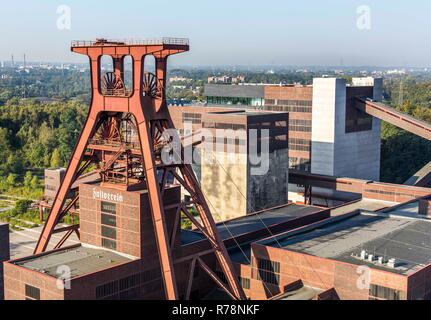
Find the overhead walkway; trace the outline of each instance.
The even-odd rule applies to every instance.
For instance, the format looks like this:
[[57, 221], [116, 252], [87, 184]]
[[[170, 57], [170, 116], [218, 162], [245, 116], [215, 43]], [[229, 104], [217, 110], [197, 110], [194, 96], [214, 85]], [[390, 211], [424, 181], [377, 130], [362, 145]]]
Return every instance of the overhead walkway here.
[[[355, 106], [360, 110], [372, 116], [387, 122], [407, 131], [417, 135], [430, 141], [431, 141], [431, 124], [417, 119], [413, 117], [398, 111], [382, 103], [376, 102], [369, 99], [357, 98]], [[431, 162], [430, 162], [413, 176], [407, 180], [404, 184], [413, 186], [424, 187], [431, 183]]]
[[431, 162], [430, 162], [426, 165], [416, 173], [403, 184], [407, 185], [422, 187], [426, 187], [431, 185]]
[[372, 116], [387, 122], [412, 133], [431, 141], [431, 124], [417, 119], [413, 117], [398, 111], [393, 108], [386, 105], [382, 103], [376, 102], [369, 99], [357, 98], [356, 101], [356, 108]]

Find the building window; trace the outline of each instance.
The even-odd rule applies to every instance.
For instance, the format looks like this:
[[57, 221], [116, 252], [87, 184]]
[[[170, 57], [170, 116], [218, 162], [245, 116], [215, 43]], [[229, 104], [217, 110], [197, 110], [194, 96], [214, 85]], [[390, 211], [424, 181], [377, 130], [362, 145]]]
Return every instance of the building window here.
[[243, 289], [250, 289], [250, 279], [246, 278], [239, 277], [239, 280], [241, 285]]
[[140, 284], [140, 274], [136, 274], [122, 279], [120, 279], [119, 284], [120, 291], [122, 291], [136, 286]]
[[107, 239], [106, 238], [102, 238], [102, 247], [113, 250], [116, 250], [116, 241]]
[[114, 228], [109, 227], [105, 226], [102, 225], [101, 229], [102, 237], [103, 237], [115, 240], [116, 238], [116, 229]]
[[305, 151], [311, 151], [311, 142], [310, 140], [294, 138], [290, 138], [289, 141], [289, 148], [290, 150]]
[[382, 286], [372, 284], [371, 283], [369, 292], [370, 300], [401, 300], [401, 296], [402, 292], [397, 290]]
[[280, 263], [269, 260], [263, 259], [257, 259], [258, 263], [258, 267], [259, 269], [274, 272], [279, 273], [280, 271]]
[[25, 284], [25, 296], [26, 300], [40, 300], [40, 289], [27, 284]]
[[101, 204], [101, 225], [102, 247], [109, 249], [116, 250], [116, 229], [113, 227], [116, 227], [116, 213], [117, 207], [115, 203], [113, 203], [102, 201]]
[[311, 120], [290, 119], [289, 119], [289, 131], [304, 132], [311, 132], [312, 130], [312, 125]]
[[200, 124], [201, 122], [201, 114], [199, 113], [190, 113], [184, 112], [182, 115], [183, 123], [185, 123]]
[[153, 289], [159, 288], [159, 284], [155, 282], [157, 280], [161, 285], [161, 274], [160, 269], [153, 269], [141, 273], [137, 273], [124, 278], [107, 283], [96, 287], [96, 299], [134, 299], [139, 297], [140, 292], [139, 287], [148, 282], [152, 282], [157, 286]]
[[104, 226], [105, 225], [116, 227], [116, 217], [108, 214], [102, 213], [101, 218], [101, 222]]
[[262, 281], [266, 283], [277, 285], [279, 284], [280, 276], [279, 274], [276, 274], [272, 272], [261, 270], [257, 270], [256, 279]]
[[100, 299], [106, 297], [111, 296], [118, 292], [118, 281], [112, 281], [114, 282], [107, 283], [103, 285], [96, 287], [96, 299]]
[[280, 281], [280, 264], [281, 263], [265, 259], [256, 259], [257, 263], [257, 269], [255, 265], [252, 269], [252, 278], [258, 280], [271, 284], [278, 285]]
[[102, 201], [101, 204], [101, 210], [102, 212], [111, 214], [116, 215], [116, 205], [117, 204], [113, 203]]

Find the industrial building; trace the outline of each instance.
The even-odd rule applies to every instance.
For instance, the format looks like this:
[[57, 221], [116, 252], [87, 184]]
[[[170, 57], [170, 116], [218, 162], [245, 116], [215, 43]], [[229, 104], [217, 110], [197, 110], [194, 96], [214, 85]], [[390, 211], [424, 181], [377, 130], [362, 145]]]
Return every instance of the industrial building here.
[[[410, 299], [427, 298], [429, 288], [423, 280], [431, 262], [428, 246], [427, 228], [431, 228], [430, 215], [430, 189], [386, 184], [362, 180], [298, 173], [293, 176], [295, 184], [306, 178], [313, 186], [357, 193], [358, 199], [342, 206], [327, 208], [306, 205], [288, 204], [216, 224], [217, 230], [227, 249], [246, 296], [252, 299]], [[82, 201], [81, 244], [5, 263], [6, 299], [162, 299], [164, 294], [158, 259], [147, 259], [152, 255], [156, 255], [153, 230], [145, 228], [148, 224], [147, 195], [141, 191], [127, 192], [103, 188], [96, 184], [81, 184]], [[175, 251], [175, 268], [182, 298], [210, 299], [214, 292], [211, 278], [198, 266], [197, 257], [201, 257], [207, 265], [215, 264], [208, 241], [199, 230], [176, 230]], [[71, 268], [71, 289], [57, 288], [58, 273], [65, 264]], [[371, 271], [370, 286], [366, 288], [356, 286], [358, 266], [368, 266]], [[173, 186], [166, 197], [170, 201], [180, 201], [179, 187]], [[216, 268], [216, 274], [223, 280], [222, 272]], [[141, 200], [141, 210], [135, 209]], [[167, 208], [174, 205], [166, 202]]]
[[[261, 97], [264, 102], [261, 109], [272, 111], [279, 111], [289, 112], [289, 168], [321, 174], [376, 180], [380, 179], [380, 120], [360, 111], [356, 106], [356, 99], [361, 98], [365, 99], [369, 98], [378, 101], [382, 101], [383, 80], [370, 78], [353, 78], [351, 85], [347, 85], [346, 80], [334, 78], [315, 78], [312, 86], [292, 85], [262, 85], [252, 86], [255, 97]], [[243, 89], [249, 87], [242, 85], [222, 85], [212, 84], [205, 87], [204, 93], [207, 97], [207, 105], [220, 104], [227, 104], [223, 99], [219, 101], [215, 97], [249, 97], [251, 93]], [[252, 104], [232, 103], [232, 105], [238, 104], [242, 108], [253, 107]]]
[[10, 258], [9, 234], [9, 225], [4, 223], [0, 223], [0, 299], [1, 301], [4, 297], [4, 279], [3, 262], [9, 260]]
[[[37, 300], [56, 299], [211, 299], [222, 296], [233, 300], [254, 299], [290, 300], [371, 299], [399, 300], [431, 298], [428, 274], [431, 264], [431, 249], [428, 234], [431, 230], [431, 189], [417, 186], [379, 183], [380, 141], [380, 119], [384, 119], [431, 140], [431, 127], [381, 104], [382, 80], [369, 78], [354, 79], [350, 86], [342, 79], [329, 78], [315, 79], [312, 86], [284, 86], [212, 85], [205, 89], [210, 101], [230, 105], [197, 107], [167, 106], [165, 96], [167, 58], [171, 55], [187, 51], [189, 47], [187, 39], [164, 38], [159, 40], [125, 41], [77, 41], [72, 44], [72, 51], [90, 56], [93, 98], [88, 118], [64, 175], [57, 179], [47, 179], [47, 197], [40, 205], [50, 210], [33, 255], [4, 263], [5, 298]], [[178, 128], [183, 144], [179, 155], [184, 155], [186, 148], [197, 148], [201, 158], [216, 157], [216, 163], [203, 162], [198, 167], [182, 162], [163, 163], [163, 150], [172, 142], [165, 132]], [[269, 170], [263, 174], [251, 174], [259, 166], [248, 158], [264, 139], [268, 140]], [[135, 80], [129, 88], [124, 82], [124, 58], [130, 54], [134, 60], [133, 75]], [[113, 71], [101, 72], [101, 56], [110, 56], [113, 61]], [[66, 215], [79, 213], [79, 224], [59, 225]], [[149, 73], [145, 58], [148, 54], [155, 57], [155, 73]], [[226, 129], [239, 134], [218, 140], [217, 129]], [[51, 251], [47, 249], [53, 234], [64, 235]], [[194, 139], [188, 144], [185, 120], [190, 121]], [[66, 241], [75, 232], [81, 243], [65, 247]], [[207, 155], [206, 142], [218, 148]], [[251, 136], [255, 128], [259, 133], [255, 142]], [[193, 227], [187, 227], [182, 222], [190, 222]], [[55, 187], [55, 197], [49, 197]], [[268, 136], [261, 134], [267, 128]], [[61, 171], [51, 173], [57, 177]]]
[[[258, 85], [259, 89], [254, 89], [254, 97], [264, 99], [263, 105], [258, 107], [229, 101], [227, 105], [220, 104], [216, 97], [228, 98], [249, 97], [250, 93], [242, 88], [248, 86], [240, 85], [210, 84], [203, 94], [208, 94], [207, 101], [209, 107], [223, 107], [283, 112], [289, 112], [289, 169], [331, 176], [355, 178], [380, 181], [380, 150], [381, 146], [380, 129], [381, 119], [431, 141], [431, 130], [429, 125], [410, 116], [401, 113], [381, 103], [383, 96], [383, 78], [353, 78], [350, 84], [340, 78], [315, 78], [312, 85]], [[316, 203], [333, 205], [352, 198], [351, 195], [317, 188], [313, 192]], [[421, 186], [425, 186], [431, 178], [431, 171], [429, 166], [416, 174], [407, 184]], [[308, 190], [291, 184], [289, 188], [289, 200], [305, 203]]]
[[252, 244], [252, 279], [259, 282], [268, 278], [274, 293], [280, 290], [279, 299], [290, 295], [280, 289], [300, 280], [304, 287], [313, 288], [316, 293], [329, 292], [343, 300], [422, 300], [431, 298], [431, 287], [429, 281], [431, 266], [431, 249], [429, 239], [431, 223], [426, 212], [421, 211], [422, 202], [430, 202], [424, 199], [403, 204], [378, 212], [371, 212], [361, 210], [335, 217], [292, 231], [286, 232]]

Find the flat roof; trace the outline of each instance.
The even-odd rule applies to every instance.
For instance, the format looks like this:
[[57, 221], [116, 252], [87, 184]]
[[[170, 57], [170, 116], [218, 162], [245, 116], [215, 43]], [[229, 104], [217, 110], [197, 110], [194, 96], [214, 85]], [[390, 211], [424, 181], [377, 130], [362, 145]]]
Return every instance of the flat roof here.
[[326, 210], [319, 207], [293, 204], [288, 204], [288, 205], [267, 210], [254, 214], [249, 215], [217, 224], [217, 228], [221, 237], [223, 240], [243, 234], [248, 233], [285, 222], [303, 216]]
[[59, 277], [57, 272], [59, 267], [65, 265], [70, 268], [72, 278], [87, 274], [90, 274], [129, 262], [134, 261], [132, 259], [120, 254], [100, 248], [95, 248], [81, 245], [79, 246], [66, 248], [63, 250], [53, 252], [49, 252], [40, 256], [21, 259], [10, 262], [16, 265], [45, 274], [55, 277]]
[[[356, 212], [351, 214], [331, 218], [297, 230], [263, 240], [258, 243], [265, 245], [279, 247], [288, 250], [359, 265], [364, 265], [400, 274], [410, 274], [431, 263], [431, 220], [426, 219], [411, 215], [416, 202], [407, 204], [407, 208], [402, 208], [397, 211], [409, 210], [409, 214], [401, 215], [395, 214], [397, 210], [387, 213]], [[370, 262], [359, 258], [362, 250], [377, 257], [383, 257], [385, 261], [392, 258], [396, 259], [396, 268], [389, 267], [386, 263], [380, 264], [376, 261]]]
[[[323, 211], [324, 209], [318, 207], [293, 204], [288, 205], [280, 208], [271, 209], [255, 215], [246, 216], [223, 223], [218, 223], [217, 226], [221, 237], [225, 240], [231, 238], [231, 236], [236, 237], [243, 234], [268, 228], [275, 225], [287, 222], [296, 218], [312, 214]], [[233, 246], [227, 250], [232, 261], [245, 264], [250, 262], [251, 252], [251, 243], [243, 243], [238, 246]], [[260, 239], [254, 239], [254, 241], [258, 241]]]
[[[254, 214], [249, 215], [219, 223], [216, 226], [223, 241], [249, 233], [269, 228], [275, 225], [287, 222], [296, 218], [323, 211], [324, 209], [319, 207], [293, 204], [288, 204], [288, 205], [267, 210]], [[240, 247], [236, 246], [227, 249], [232, 260], [239, 263], [249, 263], [251, 247], [250, 243], [241, 243]], [[200, 231], [192, 230], [181, 230], [181, 241], [182, 245], [188, 245], [203, 240], [204, 238]], [[254, 239], [255, 242], [260, 239]]]
[[360, 200], [350, 203], [331, 209], [331, 216], [336, 216], [352, 212], [359, 209], [369, 211], [376, 211], [391, 207], [397, 205], [398, 203], [380, 200], [365, 198], [360, 199]]

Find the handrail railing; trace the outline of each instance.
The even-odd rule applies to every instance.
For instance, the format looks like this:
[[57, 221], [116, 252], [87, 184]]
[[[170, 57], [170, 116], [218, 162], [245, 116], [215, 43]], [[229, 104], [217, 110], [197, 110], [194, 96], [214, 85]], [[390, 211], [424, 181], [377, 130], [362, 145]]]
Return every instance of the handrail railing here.
[[94, 41], [92, 40], [75, 40], [71, 42], [71, 47], [81, 47], [102, 46], [106, 46], [121, 45], [127, 46], [134, 45], [164, 45], [162, 44], [171, 45], [189, 45], [189, 39], [183, 38], [161, 37], [163, 38], [141, 39], [125, 39], [121, 40], [105, 39], [98, 39]]

